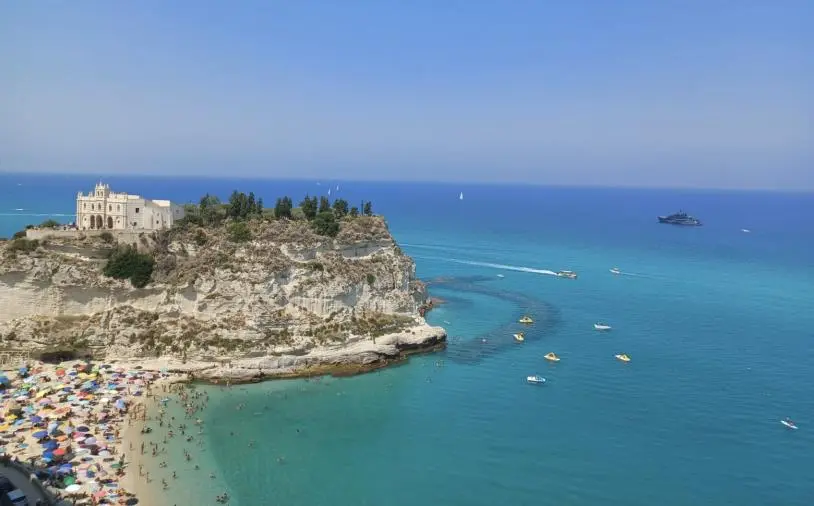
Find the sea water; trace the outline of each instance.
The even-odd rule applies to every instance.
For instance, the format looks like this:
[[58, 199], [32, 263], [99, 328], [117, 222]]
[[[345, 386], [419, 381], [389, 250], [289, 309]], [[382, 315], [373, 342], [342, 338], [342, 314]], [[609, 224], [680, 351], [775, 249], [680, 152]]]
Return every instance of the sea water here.
[[[559, 188], [342, 182], [339, 195], [351, 201], [373, 200], [374, 210], [385, 215], [403, 250], [416, 259], [419, 276], [429, 283], [431, 294], [446, 301], [428, 315], [429, 322], [446, 327], [451, 340], [445, 352], [411, 358], [408, 364], [353, 378], [279, 381], [236, 387], [197, 386], [210, 395], [200, 446], [174, 437], [168, 447], [167, 468], [153, 469], [153, 480], [167, 479], [166, 504], [212, 504], [217, 493], [229, 492], [232, 505], [490, 505], [495, 504], [654, 505], [808, 505], [814, 503], [811, 456], [814, 451], [814, 404], [810, 401], [814, 359], [814, 202], [812, 194]], [[7, 234], [54, 214], [70, 214], [77, 190], [87, 191], [95, 181], [75, 176], [54, 178], [2, 175], [0, 233]], [[113, 189], [184, 202], [208, 192], [226, 197], [233, 188], [257, 193], [270, 206], [279, 195], [325, 194], [336, 183], [170, 179], [120, 178], [110, 180]], [[655, 217], [681, 208], [702, 219], [704, 227], [684, 228], [658, 224]], [[549, 272], [565, 269], [579, 272], [576, 280], [555, 277]], [[789, 415], [801, 428], [792, 432], [778, 422]], [[548, 379], [542, 387], [524, 382], [531, 373]], [[529, 328], [516, 322], [524, 313], [536, 318]], [[614, 327], [603, 334], [592, 328], [600, 320]], [[542, 357], [553, 351], [563, 360], [552, 364]], [[515, 343], [512, 333], [526, 331], [525, 343]], [[631, 363], [614, 360], [616, 353], [628, 353]], [[181, 418], [180, 407], [172, 401], [168, 409]], [[193, 455], [193, 463], [183, 460], [184, 447]], [[617, 265], [623, 275], [608, 272]]]

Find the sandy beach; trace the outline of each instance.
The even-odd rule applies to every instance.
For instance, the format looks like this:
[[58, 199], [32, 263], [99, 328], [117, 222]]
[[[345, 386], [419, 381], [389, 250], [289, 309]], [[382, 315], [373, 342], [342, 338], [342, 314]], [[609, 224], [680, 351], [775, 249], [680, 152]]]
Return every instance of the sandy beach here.
[[138, 482], [139, 454], [128, 449], [140, 447], [140, 431], [154, 392], [186, 377], [165, 372], [146, 371], [138, 366], [75, 361], [59, 364], [31, 363], [24, 367], [4, 372], [0, 377], [0, 451], [4, 459], [13, 460], [28, 467], [51, 494], [78, 504], [158, 504], [143, 484]]

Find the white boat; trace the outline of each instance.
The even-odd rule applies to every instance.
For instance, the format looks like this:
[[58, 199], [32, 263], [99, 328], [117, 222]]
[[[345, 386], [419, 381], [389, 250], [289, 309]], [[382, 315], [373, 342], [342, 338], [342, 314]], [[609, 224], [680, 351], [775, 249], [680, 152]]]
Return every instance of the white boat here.
[[463, 200], [464, 198], [463, 193], [462, 191], [459, 195], [459, 200]]
[[610, 272], [617, 275], [621, 274], [621, 270], [617, 267], [614, 267], [610, 269]]
[[752, 231], [748, 229], [742, 229], [740, 230], [744, 233], [749, 233]]
[[497, 274], [497, 277], [499, 278], [503, 278], [506, 277], [502, 274]]
[[565, 270], [561, 270], [556, 273], [558, 277], [562, 277], [570, 279], [575, 279], [577, 278], [577, 274], [573, 271]]
[[595, 323], [594, 326], [595, 330], [604, 331], [611, 330], [612, 328], [611, 326], [603, 323]]
[[781, 420], [781, 423], [785, 426], [791, 429], [797, 430], [798, 428], [791, 420], [785, 419], [786, 420]]
[[531, 384], [543, 384], [547, 381], [546, 380], [545, 378], [539, 375], [531, 375], [527, 377], [527, 382]]

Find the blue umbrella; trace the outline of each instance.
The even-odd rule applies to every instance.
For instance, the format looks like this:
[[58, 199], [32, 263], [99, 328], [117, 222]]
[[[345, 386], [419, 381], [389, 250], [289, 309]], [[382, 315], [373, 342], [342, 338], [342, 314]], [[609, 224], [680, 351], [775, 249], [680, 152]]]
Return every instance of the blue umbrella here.
[[54, 459], [54, 455], [52, 451], [48, 450], [47, 450], [43, 452], [42, 457], [45, 460], [52, 460]]
[[59, 447], [58, 443], [54, 441], [47, 441], [49, 442], [45, 442], [42, 446], [47, 450], [53, 450]]
[[38, 431], [32, 434], [33, 437], [39, 439], [45, 438], [48, 434], [47, 435], [47, 431], [41, 430], [42, 431]]
[[43, 419], [40, 416], [34, 415], [30, 417], [31, 422], [36, 424], [42, 422]]
[[0, 384], [7, 386], [11, 384], [11, 383], [10, 379], [6, 376], [4, 375], [0, 375]]

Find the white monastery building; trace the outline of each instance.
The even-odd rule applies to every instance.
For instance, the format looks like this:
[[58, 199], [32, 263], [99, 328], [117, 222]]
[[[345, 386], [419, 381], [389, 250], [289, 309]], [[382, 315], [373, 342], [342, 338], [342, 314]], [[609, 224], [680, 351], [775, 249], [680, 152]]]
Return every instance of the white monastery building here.
[[157, 230], [171, 227], [174, 222], [184, 217], [184, 208], [167, 200], [149, 200], [137, 195], [112, 192], [109, 185], [99, 182], [92, 193], [84, 195], [79, 191], [76, 201], [76, 227], [81, 230]]

